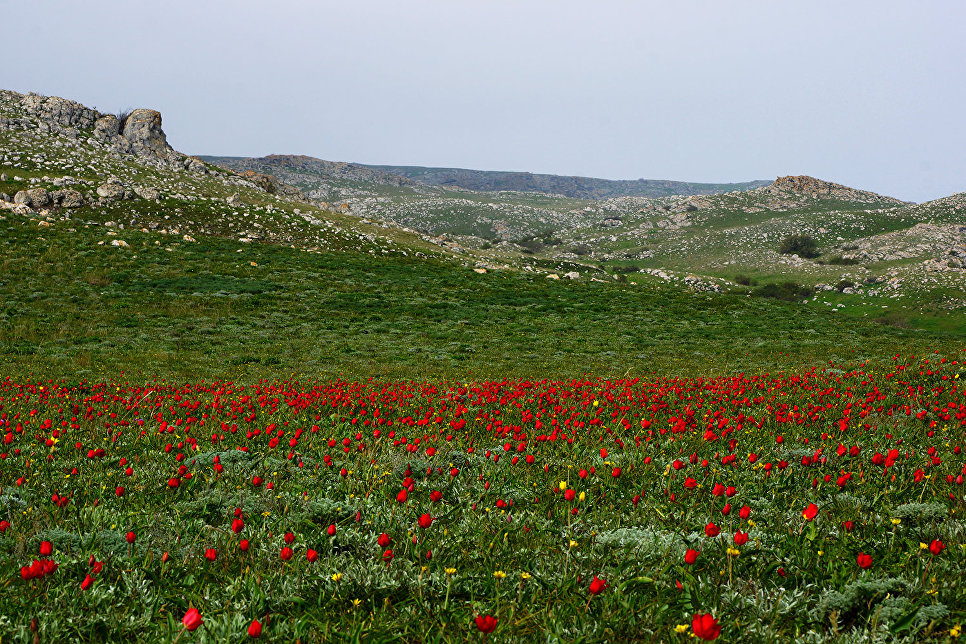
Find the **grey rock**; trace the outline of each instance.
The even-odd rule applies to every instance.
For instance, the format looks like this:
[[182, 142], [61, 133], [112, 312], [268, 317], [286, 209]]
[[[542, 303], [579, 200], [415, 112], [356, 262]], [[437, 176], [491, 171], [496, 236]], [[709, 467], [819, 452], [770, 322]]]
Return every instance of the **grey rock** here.
[[39, 208], [50, 205], [52, 201], [50, 194], [45, 188], [35, 188], [26, 191], [28, 201], [26, 204], [33, 208]]
[[102, 140], [108, 141], [112, 140], [120, 134], [120, 123], [115, 115], [106, 115], [99, 118], [94, 125], [94, 133], [96, 137]]
[[8, 180], [8, 176], [4, 173], [0, 173], [0, 181], [6, 182]]
[[243, 203], [239, 197], [240, 196], [236, 193], [232, 195], [227, 199], [227, 204], [232, 207], [240, 207]]
[[84, 129], [91, 129], [100, 115], [95, 111], [77, 102], [57, 97], [50, 97], [28, 94], [21, 100], [21, 106], [28, 114], [49, 122], [65, 127], [74, 127]]
[[98, 196], [110, 200], [114, 200], [123, 198], [125, 192], [123, 187], [117, 183], [109, 182], [98, 187], [96, 191]]
[[14, 203], [24, 205], [29, 205], [29, 198], [26, 191], [22, 190], [15, 193], [14, 198]]
[[4, 193], [0, 193], [0, 201], [6, 202], [10, 202], [11, 198], [8, 194]]
[[150, 200], [155, 200], [159, 198], [159, 192], [155, 188], [147, 186], [138, 186], [134, 188], [134, 192], [143, 199]]
[[60, 201], [60, 206], [64, 208], [75, 208], [82, 207], [85, 203], [84, 197], [79, 191], [71, 189], [66, 189], [62, 191], [62, 195]]

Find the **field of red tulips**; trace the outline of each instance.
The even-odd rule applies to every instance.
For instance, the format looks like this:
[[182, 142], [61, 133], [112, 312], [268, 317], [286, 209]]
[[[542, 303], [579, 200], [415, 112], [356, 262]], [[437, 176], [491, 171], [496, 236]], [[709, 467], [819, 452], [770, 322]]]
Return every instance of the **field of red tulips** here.
[[0, 571], [0, 636], [16, 641], [211, 641], [270, 640], [547, 641], [652, 640], [855, 641], [956, 639], [966, 615], [965, 502], [966, 367], [960, 356], [897, 356], [887, 368], [854, 363], [797, 373], [757, 373], [710, 379], [447, 382], [96, 382], [0, 382]]

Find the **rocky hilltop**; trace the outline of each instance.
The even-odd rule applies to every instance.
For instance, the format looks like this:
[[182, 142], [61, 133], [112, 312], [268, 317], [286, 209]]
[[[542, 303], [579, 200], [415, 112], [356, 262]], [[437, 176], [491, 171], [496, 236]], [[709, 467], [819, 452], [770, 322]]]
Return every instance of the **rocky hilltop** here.
[[804, 175], [779, 177], [767, 187], [767, 191], [773, 193], [781, 192], [798, 193], [817, 199], [834, 199], [842, 201], [882, 204], [908, 205], [908, 202], [866, 191], [856, 189]]

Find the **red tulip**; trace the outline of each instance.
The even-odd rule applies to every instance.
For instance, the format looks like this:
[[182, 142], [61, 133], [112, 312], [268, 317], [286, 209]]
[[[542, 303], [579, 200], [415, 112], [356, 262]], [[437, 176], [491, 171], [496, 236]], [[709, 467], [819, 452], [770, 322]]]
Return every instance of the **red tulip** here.
[[596, 575], [594, 575], [589, 587], [589, 592], [593, 595], [598, 595], [606, 589], [607, 585], [606, 581], [598, 578]]
[[809, 504], [802, 513], [803, 517], [808, 521], [812, 521], [816, 516], [818, 511], [818, 507], [813, 503], [809, 503]]
[[612, 476], [615, 480], [616, 479], [620, 477], [622, 473], [622, 471], [620, 467], [614, 467], [612, 471]]
[[442, 492], [437, 490], [435, 490], [431, 492], [430, 496], [430, 500], [435, 503], [439, 502], [442, 498]]
[[689, 548], [685, 554], [685, 562], [689, 565], [693, 565], [696, 561], [700, 553], [701, 552]]
[[43, 541], [40, 545], [39, 552], [41, 557], [49, 557], [52, 553], [52, 543], [49, 541]]
[[239, 542], [239, 547], [243, 552], [247, 552], [250, 546], [250, 542], [246, 539], [242, 539], [240, 543]]
[[433, 518], [429, 513], [424, 513], [419, 517], [418, 522], [419, 527], [425, 529], [429, 528], [433, 522]]
[[327, 533], [330, 537], [335, 535], [336, 533], [336, 525], [334, 524], [330, 524], [327, 529]]
[[295, 541], [295, 535], [290, 532], [286, 532], [285, 535], [285, 541], [286, 545], [291, 545], [296, 542]]
[[180, 480], [175, 477], [173, 477], [168, 480], [168, 486], [171, 488], [178, 488], [180, 484]]
[[477, 616], [475, 619], [475, 624], [479, 631], [485, 634], [491, 633], [496, 629], [498, 619], [490, 615], [486, 615], [484, 616]]
[[743, 520], [747, 520], [750, 515], [750, 508], [746, 505], [739, 510], [739, 517]]
[[573, 501], [576, 497], [576, 493], [574, 489], [570, 488], [569, 488], [564, 492], [564, 496], [565, 500], [569, 501]]
[[248, 633], [249, 637], [254, 638], [259, 638], [262, 632], [262, 624], [256, 619], [254, 619], [248, 628]]
[[706, 525], [705, 532], [708, 537], [716, 537], [720, 532], [720, 528], [713, 523], [714, 522], [710, 522]]
[[185, 628], [190, 631], [196, 630], [203, 622], [199, 612], [196, 608], [190, 608], [183, 617], [183, 624]]
[[397, 494], [396, 498], [399, 503], [406, 503], [408, 496], [408, 491], [405, 487]]
[[291, 547], [286, 546], [281, 549], [280, 556], [282, 560], [287, 561], [291, 560], [294, 553]]
[[240, 518], [236, 518], [232, 521], [231, 530], [236, 534], [240, 533], [245, 527], [244, 521]]
[[7, 520], [0, 520], [0, 534], [5, 533], [9, 528], [10, 530], [11, 525]]
[[383, 548], [386, 548], [392, 541], [391, 537], [386, 533], [382, 533], [377, 540], [378, 545]]
[[734, 540], [735, 544], [739, 546], [744, 545], [748, 541], [749, 535], [740, 531], [737, 531], [734, 536]]
[[872, 564], [872, 559], [871, 555], [868, 555], [863, 552], [860, 552], [857, 557], [857, 563], [861, 569], [868, 569]]
[[693, 616], [692, 629], [697, 637], [708, 641], [716, 639], [720, 635], [721, 627], [715, 618], [710, 614], [696, 614]]
[[308, 549], [306, 553], [306, 557], [309, 562], [315, 562], [318, 558], [318, 553], [312, 549]]
[[206, 559], [213, 562], [217, 559], [217, 550], [213, 548], [207, 548], [205, 554]]
[[390, 563], [394, 556], [394, 552], [390, 549], [388, 549], [383, 553], [382, 558], [387, 564]]
[[935, 538], [930, 544], [929, 548], [930, 552], [934, 555], [938, 555], [946, 548], [943, 542]]
[[136, 541], [136, 536], [135, 532], [131, 531], [129, 531], [126, 536], [126, 539], [127, 543], [132, 544]]

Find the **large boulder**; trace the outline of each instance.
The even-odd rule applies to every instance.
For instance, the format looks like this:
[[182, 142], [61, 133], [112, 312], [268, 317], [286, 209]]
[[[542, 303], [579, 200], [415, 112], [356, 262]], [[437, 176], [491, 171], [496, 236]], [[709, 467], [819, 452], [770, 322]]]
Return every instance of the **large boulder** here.
[[99, 186], [96, 190], [97, 195], [105, 199], [114, 200], [123, 199], [125, 191], [122, 185], [113, 182], [109, 182]]
[[85, 203], [83, 194], [76, 190], [70, 189], [64, 189], [51, 194], [56, 204], [63, 208], [77, 208], [82, 207]]
[[119, 135], [120, 131], [120, 123], [117, 117], [113, 115], [103, 115], [94, 123], [94, 133], [96, 137], [103, 140], [110, 141]]
[[159, 197], [159, 191], [152, 187], [148, 186], [136, 186], [134, 189], [135, 194], [143, 199], [150, 200], [157, 200]]
[[165, 162], [175, 161], [181, 156], [168, 145], [165, 134], [162, 129], [162, 121], [160, 112], [148, 109], [137, 109], [130, 113], [124, 122], [121, 134], [123, 138], [128, 144], [132, 153], [142, 156], [152, 157]]
[[14, 203], [25, 205], [32, 208], [41, 208], [51, 204], [52, 200], [49, 192], [43, 188], [36, 188], [17, 192], [14, 198]]

